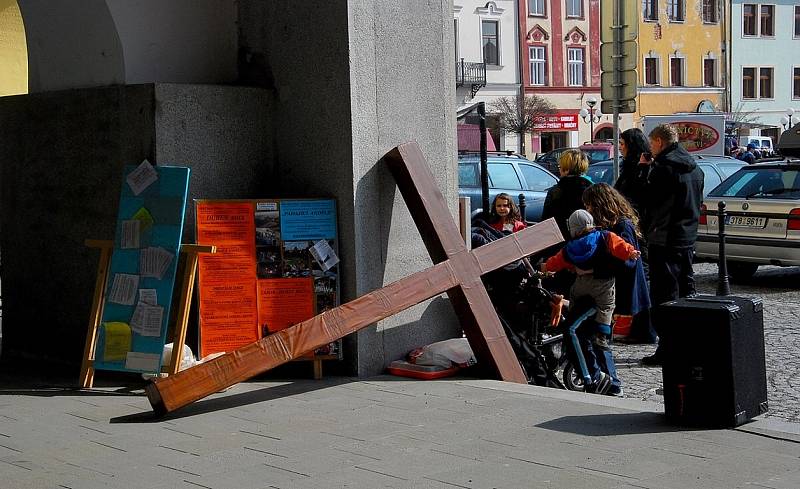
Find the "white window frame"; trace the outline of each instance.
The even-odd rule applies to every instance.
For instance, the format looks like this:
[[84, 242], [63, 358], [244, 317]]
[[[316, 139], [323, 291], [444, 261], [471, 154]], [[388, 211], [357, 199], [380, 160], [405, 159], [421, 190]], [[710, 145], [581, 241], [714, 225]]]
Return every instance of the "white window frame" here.
[[[645, 22], [658, 22], [659, 14], [659, 0], [642, 0], [642, 20]], [[654, 17], [650, 18], [644, 16], [646, 11], [645, 7], [645, 3], [649, 5], [649, 4], [653, 4], [653, 13]]]
[[[667, 18], [668, 22], [673, 23], [685, 23], [687, 15], [686, 4], [686, 0], [666, 0]], [[682, 14], [682, 18], [676, 19], [671, 18], [670, 13], [671, 15], [670, 8], [670, 2], [675, 2], [679, 5], [681, 14]]]
[[793, 11], [792, 23], [793, 39], [800, 39], [800, 5], [795, 5]]
[[[580, 19], [584, 18], [584, 11], [583, 0], [565, 0], [565, 17], [571, 19]], [[578, 14], [570, 14], [570, 6], [574, 7], [576, 4], [578, 7]]]
[[[671, 55], [669, 58], [669, 86], [674, 87], [686, 87], [686, 57], [681, 54], [678, 55]], [[681, 66], [681, 76], [680, 85], [674, 85], [672, 77], [672, 60], [674, 59], [680, 60]]]
[[[547, 50], [547, 46], [529, 46], [529, 64], [530, 86], [547, 86], [548, 76]], [[542, 78], [541, 83], [534, 83], [534, 63], [541, 63], [542, 67]], [[534, 58], [534, 50], [538, 50], [541, 49], [543, 54], [542, 58]]]
[[[713, 56], [704, 56], [701, 61], [701, 69], [703, 86], [712, 87], [720, 87], [720, 82], [719, 63], [717, 58]], [[706, 81], [705, 62], [709, 60], [714, 61], [714, 84], [710, 85], [706, 85]]]
[[[662, 77], [661, 72], [661, 59], [659, 56], [646, 54], [644, 57], [643, 66], [643, 82], [644, 86], [662, 86], [661, 81]], [[648, 84], [647, 81], [646, 60], [649, 59], [655, 59], [656, 75], [656, 84]]]
[[791, 79], [790, 84], [792, 96], [792, 100], [800, 100], [800, 92], [799, 90], [796, 94], [794, 90], [795, 76], [795, 70], [800, 70], [800, 65], [796, 65], [792, 66], [791, 74]]
[[455, 61], [458, 63], [460, 60], [459, 52], [460, 46], [459, 31], [460, 33], [460, 23], [458, 17], [454, 17], [454, 39], [455, 47], [454, 45], [455, 57]]
[[541, 2], [542, 12], [533, 12], [530, 7], [531, 7], [531, 0], [526, 0], [527, 2], [528, 16], [546, 17], [547, 13], [546, 2], [545, 0], [534, 0], [537, 4]]
[[[749, 66], [741, 66], [739, 79], [741, 80], [740, 91], [740, 99], [744, 101], [758, 100], [759, 96], [759, 67], [757, 66], [747, 65]], [[752, 98], [748, 97], [744, 97], [744, 91], [743, 86], [744, 78], [743, 73], [745, 69], [750, 69], [751, 67], [754, 71], [753, 80], [754, 85], [753, 94]]]
[[704, 24], [714, 25], [720, 23], [719, 7], [720, 1], [728, 1], [726, 0], [709, 0], [714, 2], [713, 8], [714, 6], [714, 20], [710, 21], [705, 19], [704, 14], [705, 13], [703, 4], [702, 4], [704, 0], [701, 0], [701, 19]]
[[[776, 19], [777, 13], [777, 8], [775, 4], [770, 4], [765, 3], [761, 4], [758, 4], [757, 17], [757, 28], [759, 37], [763, 37], [771, 39], [775, 38], [776, 34], [776, 29], [777, 23]], [[772, 6], [772, 35], [764, 35], [761, 31], [761, 9], [765, 6]]]
[[[501, 37], [501, 23], [499, 18], [486, 18], [482, 17], [479, 19], [480, 23], [480, 51], [482, 60], [487, 66], [502, 66], [503, 58], [502, 60]], [[496, 48], [497, 52], [497, 64], [491, 64], [486, 62], [484, 54], [484, 32], [483, 30], [484, 22], [491, 22], [495, 23], [497, 27], [496, 40], [497, 44]]]
[[[758, 37], [760, 32], [760, 4], [754, 3], [742, 3], [741, 6], [741, 36], [744, 38], [751, 38]], [[745, 22], [744, 9], [745, 5], [753, 5], [755, 8], [755, 22], [754, 26], [755, 32], [752, 34], [745, 34], [745, 27], [744, 29]]]
[[[568, 86], [573, 87], [577, 87], [586, 86], [586, 73], [585, 69], [586, 65], [585, 55], [586, 51], [583, 47], [567, 47], [568, 72], [567, 74]], [[579, 82], [573, 82], [573, 70], [576, 74], [579, 73], [580, 78]], [[580, 60], [575, 59], [571, 59], [572, 53], [580, 53]]]
[[[759, 66], [757, 70], [757, 82], [758, 100], [775, 100], [775, 75], [776, 71], [773, 66]], [[770, 78], [772, 95], [771, 97], [762, 97], [761, 92], [761, 69], [771, 69], [772, 73]]]

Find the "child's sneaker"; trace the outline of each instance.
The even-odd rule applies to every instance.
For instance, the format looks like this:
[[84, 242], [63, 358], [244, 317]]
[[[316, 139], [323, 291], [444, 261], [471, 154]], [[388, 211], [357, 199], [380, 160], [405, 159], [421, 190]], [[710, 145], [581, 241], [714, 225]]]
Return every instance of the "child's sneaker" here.
[[611, 379], [609, 375], [601, 371], [599, 375], [598, 380], [586, 386], [586, 393], [606, 394], [611, 386]]

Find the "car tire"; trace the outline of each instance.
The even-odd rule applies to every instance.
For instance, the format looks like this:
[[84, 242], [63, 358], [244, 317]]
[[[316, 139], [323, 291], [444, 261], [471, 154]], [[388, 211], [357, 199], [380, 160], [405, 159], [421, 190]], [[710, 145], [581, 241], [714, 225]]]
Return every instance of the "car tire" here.
[[727, 268], [729, 276], [736, 282], [745, 282], [752, 278], [758, 269], [759, 265], [755, 263], [743, 262], [728, 262]]

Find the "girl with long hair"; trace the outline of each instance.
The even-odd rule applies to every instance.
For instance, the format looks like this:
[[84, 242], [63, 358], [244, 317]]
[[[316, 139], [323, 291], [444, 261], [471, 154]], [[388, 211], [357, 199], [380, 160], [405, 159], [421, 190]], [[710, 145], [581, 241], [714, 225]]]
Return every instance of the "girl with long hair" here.
[[[626, 340], [630, 343], [655, 343], [656, 336], [650, 322], [650, 304], [648, 284], [642, 260], [627, 261], [624, 266], [618, 267], [615, 274], [617, 294], [615, 314], [633, 316], [630, 334]], [[614, 232], [636, 248], [640, 248], [641, 233], [637, 214], [625, 197], [614, 188], [604, 183], [598, 183], [587, 189], [582, 196], [584, 204], [595, 220], [597, 226]]]

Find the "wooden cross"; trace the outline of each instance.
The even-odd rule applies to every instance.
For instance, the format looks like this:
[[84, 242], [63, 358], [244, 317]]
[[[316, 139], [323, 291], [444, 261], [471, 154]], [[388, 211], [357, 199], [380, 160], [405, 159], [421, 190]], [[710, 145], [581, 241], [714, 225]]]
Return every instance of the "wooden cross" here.
[[562, 241], [562, 235], [555, 221], [551, 219], [468, 252], [418, 144], [411, 142], [395, 148], [382, 158], [392, 173], [420, 232], [434, 265], [335, 308], [234, 351], [165, 378], [155, 380], [145, 388], [150, 402], [156, 414], [165, 414], [268, 370], [444, 292], [449, 296], [479, 363], [492, 368], [502, 380], [523, 383], [527, 380], [511, 347], [481, 279], [481, 275], [506, 265]]

